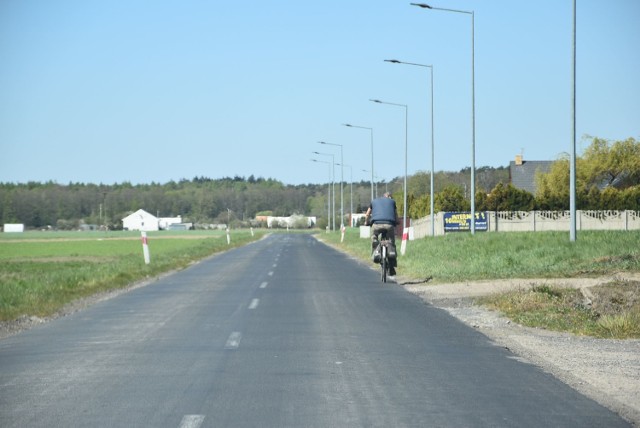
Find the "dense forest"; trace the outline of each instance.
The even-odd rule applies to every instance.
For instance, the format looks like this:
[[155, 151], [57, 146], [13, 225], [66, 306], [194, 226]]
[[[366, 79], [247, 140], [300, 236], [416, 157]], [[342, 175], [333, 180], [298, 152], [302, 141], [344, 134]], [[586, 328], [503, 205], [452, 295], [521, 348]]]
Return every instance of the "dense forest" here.
[[[202, 177], [165, 183], [137, 184], [125, 183], [110, 185], [77, 183], [61, 184], [53, 182], [31, 182], [24, 184], [0, 183], [0, 223], [22, 223], [29, 229], [37, 228], [75, 229], [83, 224], [105, 226], [112, 230], [122, 228], [121, 219], [140, 208], [160, 217], [182, 216], [184, 221], [199, 224], [226, 224], [229, 218], [234, 226], [245, 225], [259, 213], [280, 216], [298, 214], [318, 217], [318, 227], [327, 224], [327, 204], [329, 190], [335, 195], [336, 213], [340, 213], [340, 183], [331, 183], [296, 185], [287, 185], [272, 179], [236, 177], [216, 179]], [[349, 214], [353, 203], [353, 211], [357, 213], [366, 210], [371, 198], [371, 182], [362, 181], [354, 183], [343, 183], [344, 213]], [[469, 169], [456, 173], [438, 172], [434, 177], [436, 190], [451, 187], [463, 189], [468, 186], [470, 174]], [[424, 194], [429, 194], [430, 180], [429, 174], [420, 173], [408, 178], [409, 195], [414, 200]], [[508, 168], [482, 168], [478, 174], [487, 186], [493, 186], [499, 182], [508, 181]], [[374, 183], [374, 195], [391, 190], [401, 209], [403, 197], [403, 178], [399, 177], [388, 183]]]
[[[246, 225], [260, 212], [282, 217], [297, 214], [318, 217], [318, 227], [326, 226], [329, 191], [335, 189], [335, 209], [339, 216], [340, 204], [340, 183], [328, 184], [286, 185], [274, 179], [236, 177], [215, 179], [202, 177], [165, 183], [137, 184], [125, 183], [109, 185], [77, 183], [61, 184], [53, 182], [0, 183], [0, 223], [23, 223], [27, 229], [75, 229], [87, 224], [119, 230], [122, 226], [121, 219], [140, 208], [160, 217], [182, 216], [183, 221], [198, 224], [226, 224], [229, 219], [234, 227]], [[632, 138], [614, 143], [593, 137], [591, 145], [577, 161], [577, 208], [603, 210], [640, 210], [640, 143]], [[476, 169], [476, 211], [565, 210], [569, 208], [569, 159], [563, 157], [554, 162], [550, 172], [536, 176], [538, 190], [536, 195], [517, 189], [510, 184], [509, 167], [483, 167]], [[457, 172], [436, 172], [434, 176], [434, 211], [466, 211], [470, 209], [470, 167]], [[409, 177], [407, 183], [408, 216], [416, 219], [430, 214], [430, 174], [421, 172]], [[344, 212], [363, 212], [369, 204], [372, 184], [362, 181], [355, 183], [343, 183]], [[392, 192], [398, 204], [399, 212], [403, 212], [403, 176], [389, 182], [374, 183], [374, 193]]]

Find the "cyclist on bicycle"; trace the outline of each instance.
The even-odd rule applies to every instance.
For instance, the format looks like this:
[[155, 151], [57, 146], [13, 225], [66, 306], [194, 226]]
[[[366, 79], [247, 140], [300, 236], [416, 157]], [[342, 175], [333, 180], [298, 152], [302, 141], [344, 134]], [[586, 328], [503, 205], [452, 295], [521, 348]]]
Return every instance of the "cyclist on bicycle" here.
[[[383, 231], [386, 235], [391, 241], [395, 248], [395, 227], [397, 223], [397, 211], [396, 202], [392, 199], [392, 195], [387, 191], [383, 196], [372, 200], [366, 214], [365, 214], [369, 224], [372, 226], [372, 252], [378, 247], [379, 236]], [[397, 259], [392, 259], [389, 274], [392, 276], [396, 274], [395, 269], [397, 266]]]

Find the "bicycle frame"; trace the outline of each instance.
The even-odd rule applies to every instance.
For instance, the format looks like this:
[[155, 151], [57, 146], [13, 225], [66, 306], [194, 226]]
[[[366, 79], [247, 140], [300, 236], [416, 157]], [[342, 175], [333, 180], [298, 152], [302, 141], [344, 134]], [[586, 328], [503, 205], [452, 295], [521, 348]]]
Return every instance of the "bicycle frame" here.
[[386, 283], [390, 265], [388, 255], [388, 247], [391, 243], [391, 241], [386, 235], [386, 231], [382, 231], [379, 235], [379, 239], [378, 248], [380, 252], [381, 256], [380, 264], [381, 266], [381, 282]]

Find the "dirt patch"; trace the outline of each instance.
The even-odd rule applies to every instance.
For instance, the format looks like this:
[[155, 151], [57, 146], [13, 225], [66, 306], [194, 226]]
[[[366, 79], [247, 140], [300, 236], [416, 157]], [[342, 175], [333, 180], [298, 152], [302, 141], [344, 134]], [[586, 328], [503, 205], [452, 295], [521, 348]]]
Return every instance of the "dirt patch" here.
[[631, 309], [640, 307], [640, 281], [630, 280], [632, 281], [614, 281], [608, 284], [593, 287], [589, 290], [590, 294], [589, 299], [593, 310], [602, 315], [615, 315]]

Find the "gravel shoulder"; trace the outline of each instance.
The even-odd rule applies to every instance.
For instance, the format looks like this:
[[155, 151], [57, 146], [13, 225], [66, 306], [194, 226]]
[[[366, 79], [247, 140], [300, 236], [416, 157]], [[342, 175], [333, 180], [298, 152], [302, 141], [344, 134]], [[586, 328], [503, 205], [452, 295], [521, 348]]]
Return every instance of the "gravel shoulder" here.
[[543, 284], [565, 287], [586, 288], [607, 283], [615, 279], [640, 279], [640, 274], [622, 274], [598, 278], [562, 279], [520, 279], [484, 281], [434, 285], [404, 283], [402, 278], [398, 277], [398, 283], [430, 304], [444, 310], [488, 337], [498, 346], [507, 348], [521, 361], [533, 364], [548, 372], [580, 392], [616, 412], [636, 426], [640, 426], [640, 340], [624, 340], [600, 339], [525, 327], [512, 322], [499, 314], [474, 304], [475, 297], [518, 289], [526, 289]]

